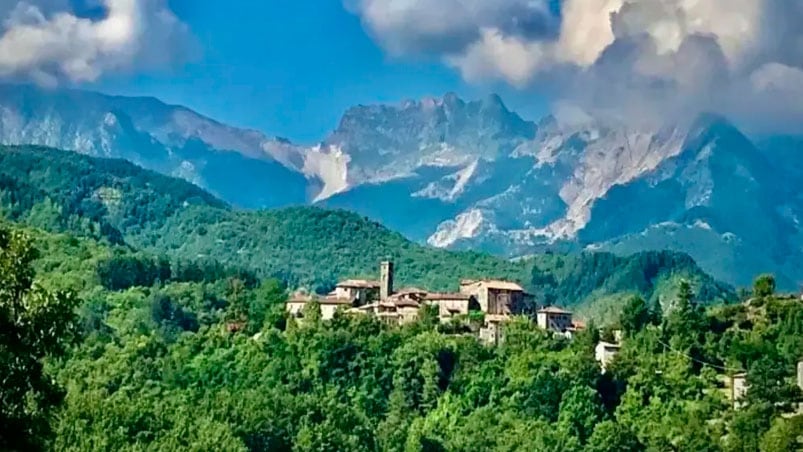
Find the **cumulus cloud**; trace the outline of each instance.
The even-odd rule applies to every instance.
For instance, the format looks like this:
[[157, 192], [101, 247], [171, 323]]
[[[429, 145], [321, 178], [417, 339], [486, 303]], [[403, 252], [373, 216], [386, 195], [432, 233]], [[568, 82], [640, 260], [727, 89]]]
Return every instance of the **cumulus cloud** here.
[[184, 55], [190, 42], [188, 30], [169, 9], [164, 0], [96, 0], [101, 12], [97, 17], [83, 17], [72, 11], [68, 0], [0, 1], [0, 77], [31, 78], [39, 83], [52, 85], [64, 80], [75, 82], [88, 82], [96, 80], [105, 73], [146, 67], [150, 68], [167, 64]]
[[471, 81], [502, 80], [519, 87], [542, 86], [562, 99], [571, 99], [587, 107], [632, 111], [639, 117], [689, 113], [689, 109], [708, 109], [746, 118], [757, 111], [789, 123], [803, 124], [800, 107], [789, 105], [803, 90], [803, 0], [561, 0], [354, 0], [351, 6], [380, 45], [396, 56], [426, 55], [439, 57]]

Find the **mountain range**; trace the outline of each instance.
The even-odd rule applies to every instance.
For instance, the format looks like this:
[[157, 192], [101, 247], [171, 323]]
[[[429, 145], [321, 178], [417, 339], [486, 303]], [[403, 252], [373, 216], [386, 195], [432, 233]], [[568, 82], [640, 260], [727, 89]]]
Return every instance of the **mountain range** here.
[[688, 253], [711, 275], [735, 285], [748, 285], [756, 273], [774, 272], [781, 287], [795, 290], [803, 267], [803, 238], [799, 221], [803, 212], [801, 188], [803, 136], [748, 136], [725, 118], [710, 113], [658, 126], [636, 126], [613, 118], [579, 112], [547, 116], [534, 123], [509, 110], [497, 95], [467, 102], [453, 94], [390, 105], [356, 106], [345, 112], [337, 128], [316, 146], [303, 146], [256, 131], [227, 126], [180, 106], [170, 106], [155, 99], [112, 96], [76, 90], [49, 90], [27, 85], [4, 85], [0, 87], [0, 143], [42, 145], [102, 157], [122, 158], [147, 168], [189, 181], [242, 208], [268, 208], [308, 204], [353, 210], [398, 231], [413, 240], [443, 248], [480, 250], [511, 258], [552, 250], [566, 251], [603, 250], [625, 255], [643, 250], [668, 249]]
[[[566, 255], [545, 253], [514, 261], [476, 252], [444, 250], [411, 242], [400, 234], [353, 212], [304, 206], [255, 211], [235, 208], [189, 182], [150, 171], [123, 160], [91, 157], [71, 152], [35, 146], [0, 146], [0, 227], [7, 222], [61, 236], [60, 245], [45, 245], [42, 250], [50, 262], [62, 266], [52, 254], [66, 255], [84, 269], [83, 276], [67, 280], [84, 282], [75, 291], [92, 290], [100, 281], [116, 290], [134, 286], [150, 286], [166, 278], [157, 268], [165, 268], [165, 261], [191, 281], [203, 275], [244, 275], [244, 280], [277, 279], [292, 289], [301, 288], [327, 294], [339, 280], [355, 277], [376, 279], [379, 262], [388, 259], [397, 263], [396, 282], [401, 286], [413, 286], [442, 291], [456, 291], [462, 278], [498, 278], [516, 281], [535, 294], [538, 305], [556, 304], [573, 309], [586, 319], [615, 320], [624, 302], [635, 293], [669, 307], [674, 300], [681, 278], [691, 282], [700, 303], [720, 303], [736, 299], [731, 287], [703, 272], [688, 254], [666, 251], [650, 251], [623, 257], [598, 251]], [[73, 241], [103, 252], [65, 251]], [[109, 266], [103, 265], [104, 259], [85, 262], [91, 255], [111, 258]]]

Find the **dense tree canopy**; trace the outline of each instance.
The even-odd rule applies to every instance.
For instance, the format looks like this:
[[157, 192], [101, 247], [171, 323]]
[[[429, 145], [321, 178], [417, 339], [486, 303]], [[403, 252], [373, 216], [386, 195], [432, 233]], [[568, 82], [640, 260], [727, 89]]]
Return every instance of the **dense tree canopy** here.
[[[801, 392], [795, 384], [795, 365], [803, 356], [803, 302], [759, 288], [761, 302], [709, 305], [732, 293], [699, 271], [686, 255], [647, 252], [630, 258], [590, 253], [573, 256], [543, 255], [517, 264], [473, 253], [449, 253], [418, 246], [362, 218], [346, 213], [302, 208], [271, 212], [237, 212], [183, 182], [135, 171], [121, 162], [101, 164], [83, 157], [66, 157], [48, 174], [45, 163], [8, 154], [0, 167], [3, 214], [17, 223], [0, 227], [0, 449], [90, 451], [162, 450], [435, 451], [517, 450], [536, 451], [784, 451], [801, 449]], [[439, 326], [436, 311], [424, 310], [419, 321], [403, 327], [385, 325], [375, 318], [339, 312], [326, 321], [312, 302], [301, 323], [284, 315], [288, 289], [304, 284], [323, 291], [341, 276], [372, 276], [380, 258], [395, 259], [401, 284], [418, 283], [435, 289], [452, 287], [460, 277], [495, 276], [521, 280], [542, 299], [605, 314], [571, 339], [539, 329], [525, 316], [505, 323], [502, 344], [486, 347], [467, 329]], [[603, 374], [593, 352], [603, 326], [611, 330], [615, 321], [626, 331], [620, 350]], [[736, 404], [730, 399], [730, 377], [743, 371], [749, 384], [746, 396]], [[40, 149], [36, 158], [63, 158]], [[62, 180], [67, 174], [78, 183], [73, 190]]]
[[0, 448], [22, 451], [40, 447], [50, 434], [49, 419], [53, 407], [59, 405], [61, 394], [44, 371], [44, 358], [61, 356], [66, 350], [74, 336], [76, 299], [67, 292], [51, 292], [34, 285], [32, 263], [37, 256], [31, 240], [22, 232], [0, 228]]

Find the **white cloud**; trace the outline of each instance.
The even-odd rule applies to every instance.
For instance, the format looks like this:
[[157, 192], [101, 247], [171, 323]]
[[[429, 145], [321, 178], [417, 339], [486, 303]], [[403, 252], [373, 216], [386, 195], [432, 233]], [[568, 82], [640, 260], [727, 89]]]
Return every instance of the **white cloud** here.
[[461, 54], [445, 57], [448, 63], [459, 69], [465, 79], [472, 81], [476, 81], [489, 78], [500, 78], [516, 86], [524, 86], [529, 82], [539, 69], [550, 57], [547, 53], [549, 49], [540, 43], [527, 41], [521, 38], [504, 36], [498, 29], [483, 29], [479, 40], [473, 43]]
[[[760, 101], [769, 109], [789, 101], [778, 95], [793, 85], [796, 93], [802, 80], [794, 76], [780, 74], [777, 64], [795, 71], [803, 68], [803, 0], [562, 0], [559, 12], [551, 11], [547, 0], [359, 0], [354, 6], [366, 27], [381, 45], [396, 55], [436, 55], [471, 81], [499, 79], [519, 87], [534, 85], [544, 86], [560, 98], [573, 98], [612, 109], [616, 103], [628, 105], [627, 109], [641, 112], [646, 108], [682, 112], [691, 109], [727, 109]], [[775, 81], [782, 76], [786, 89], [766, 89], [769, 73]], [[511, 26], [522, 17], [529, 17], [528, 26]], [[749, 113], [744, 108], [740, 111], [722, 111], [736, 115]]]
[[94, 81], [106, 72], [128, 70], [136, 67], [161, 64], [173, 59], [188, 37], [187, 27], [177, 19], [162, 0], [103, 0], [104, 16], [98, 19], [80, 17], [69, 10], [66, 2], [51, 0], [34, 2], [20, 1], [12, 8], [0, 8], [0, 12], [6, 15], [0, 30], [0, 77], [29, 77], [41, 83], [54, 84], [64, 79], [74, 82]]

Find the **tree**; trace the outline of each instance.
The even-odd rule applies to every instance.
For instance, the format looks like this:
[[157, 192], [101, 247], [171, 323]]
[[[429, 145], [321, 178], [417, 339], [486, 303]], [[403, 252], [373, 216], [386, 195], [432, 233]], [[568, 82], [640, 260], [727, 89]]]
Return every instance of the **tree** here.
[[0, 376], [0, 450], [29, 450], [41, 448], [49, 433], [49, 412], [61, 402], [61, 395], [50, 376], [45, 373], [43, 360], [47, 357], [62, 356], [77, 334], [77, 323], [74, 311], [78, 301], [72, 294], [65, 292], [49, 292], [34, 284], [34, 272], [31, 266], [37, 255], [30, 238], [21, 232], [0, 229]]
[[751, 364], [748, 370], [748, 379], [749, 385], [747, 395], [748, 401], [756, 403], [766, 402], [777, 408], [788, 408], [798, 400], [799, 389], [787, 381], [792, 377], [785, 362], [774, 353], [762, 357]]
[[574, 386], [564, 393], [561, 403], [558, 421], [559, 425], [583, 443], [591, 436], [595, 426], [603, 416], [603, 410], [601, 400], [599, 394], [591, 387], [579, 386]]
[[587, 452], [599, 452], [622, 451], [638, 452], [644, 450], [644, 446], [639, 442], [637, 437], [626, 427], [614, 421], [606, 420], [596, 425], [586, 447]]
[[695, 301], [691, 286], [688, 281], [684, 280], [680, 282], [676, 303], [672, 310], [666, 318], [666, 322], [665, 332], [675, 341], [674, 345], [687, 350], [699, 345], [700, 337], [703, 333], [705, 329], [705, 315]]
[[775, 277], [769, 274], [765, 274], [756, 278], [754, 282], [754, 286], [753, 290], [756, 297], [763, 298], [771, 297], [775, 293], [776, 285]]
[[650, 309], [644, 299], [639, 296], [632, 296], [626, 303], [620, 317], [620, 323], [624, 334], [631, 336], [642, 330], [646, 325], [650, 323], [651, 317]]
[[788, 419], [778, 418], [773, 422], [772, 426], [761, 439], [760, 448], [761, 452], [783, 452], [803, 449], [803, 415], [798, 415]]
[[663, 307], [659, 298], [656, 298], [654, 301], [650, 310], [650, 323], [656, 326], [661, 325], [664, 317]]

